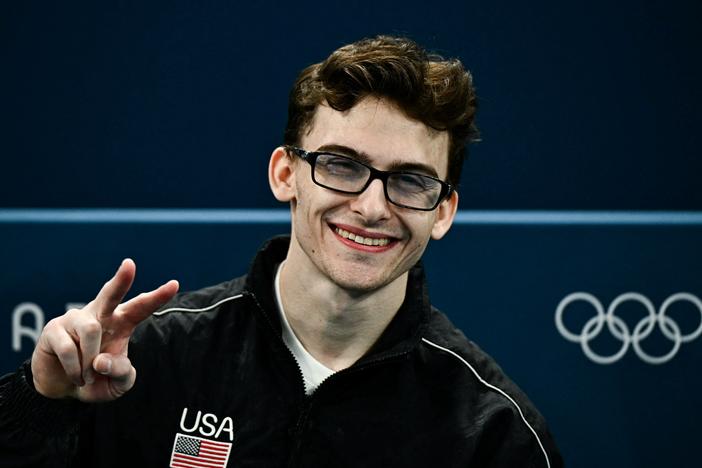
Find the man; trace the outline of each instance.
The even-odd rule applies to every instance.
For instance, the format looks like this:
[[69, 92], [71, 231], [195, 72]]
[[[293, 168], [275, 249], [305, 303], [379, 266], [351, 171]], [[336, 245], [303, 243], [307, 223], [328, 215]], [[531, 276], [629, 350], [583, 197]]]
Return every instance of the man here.
[[135, 263], [126, 259], [93, 301], [81, 310], [72, 310], [46, 325], [29, 364], [0, 382], [3, 462], [8, 465], [115, 467], [134, 463], [145, 466], [200, 467], [236, 466], [353, 467], [555, 467], [563, 464], [541, 416], [496, 364], [449, 323], [448, 319], [430, 305], [419, 260], [430, 238], [441, 239], [451, 226], [458, 204], [457, 186], [465, 143], [478, 135], [474, 125], [475, 97], [471, 78], [459, 62], [428, 55], [414, 43], [402, 38], [378, 37], [339, 48], [324, 62], [305, 68], [292, 89], [284, 145], [272, 151], [268, 178], [275, 198], [290, 205], [292, 220], [291, 238], [273, 239], [259, 252], [247, 276], [178, 297], [175, 280], [121, 304], [135, 276]]

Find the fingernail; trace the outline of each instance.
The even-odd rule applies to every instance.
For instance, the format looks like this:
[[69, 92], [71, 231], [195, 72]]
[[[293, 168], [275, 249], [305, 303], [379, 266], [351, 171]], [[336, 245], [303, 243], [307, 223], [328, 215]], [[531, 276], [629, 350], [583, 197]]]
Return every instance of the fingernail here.
[[85, 383], [89, 385], [94, 383], [95, 379], [93, 374], [91, 371], [87, 371], [84, 377], [84, 379]]

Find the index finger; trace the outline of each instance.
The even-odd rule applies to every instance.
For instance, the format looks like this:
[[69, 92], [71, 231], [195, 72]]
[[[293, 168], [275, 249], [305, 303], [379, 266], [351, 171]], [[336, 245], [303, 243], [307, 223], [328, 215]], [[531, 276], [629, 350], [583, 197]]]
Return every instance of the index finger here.
[[123, 260], [114, 276], [108, 281], [105, 284], [95, 298], [95, 302], [98, 308], [98, 318], [104, 318], [111, 315], [130, 289], [134, 280], [136, 267], [135, 263], [128, 258]]

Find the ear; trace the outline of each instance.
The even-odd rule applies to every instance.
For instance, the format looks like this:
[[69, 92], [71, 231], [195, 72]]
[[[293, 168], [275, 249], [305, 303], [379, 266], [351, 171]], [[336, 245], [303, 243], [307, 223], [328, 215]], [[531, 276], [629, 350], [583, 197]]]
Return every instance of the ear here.
[[272, 153], [269, 163], [268, 174], [269, 184], [274, 195], [277, 200], [283, 202], [289, 202], [295, 198], [295, 182], [294, 178], [295, 172], [295, 163], [294, 159], [290, 157], [284, 147], [277, 147]]
[[436, 210], [436, 217], [432, 228], [431, 235], [432, 239], [437, 240], [441, 239], [449, 230], [454, 220], [458, 205], [458, 193], [454, 190], [448, 199], [446, 199], [440, 203]]

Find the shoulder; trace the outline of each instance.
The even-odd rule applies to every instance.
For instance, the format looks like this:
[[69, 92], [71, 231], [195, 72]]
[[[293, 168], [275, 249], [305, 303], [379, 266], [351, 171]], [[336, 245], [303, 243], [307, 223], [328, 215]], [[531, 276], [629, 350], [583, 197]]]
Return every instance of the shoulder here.
[[244, 286], [246, 276], [242, 276], [231, 280], [197, 290], [181, 293], [155, 312], [136, 329], [133, 341], [138, 342], [144, 335], [149, 335], [149, 339], [159, 338], [166, 342], [170, 336], [185, 334], [190, 335], [194, 332], [217, 325], [221, 322], [233, 319], [245, 301], [243, 300], [245, 295]]
[[163, 306], [156, 312], [153, 315], [158, 318], [169, 316], [177, 316], [183, 314], [189, 314], [205, 312], [217, 312], [225, 305], [238, 299], [244, 294], [244, 285], [246, 276], [242, 276], [228, 281], [197, 290], [179, 294], [168, 303]]
[[422, 340], [422, 346], [432, 360], [440, 360], [443, 365], [461, 368], [471, 378], [482, 380], [486, 378], [496, 379], [502, 381], [507, 377], [494, 359], [485, 352], [476, 344], [470, 340], [439, 310], [432, 308], [427, 328]]
[[539, 461], [533, 466], [539, 466], [547, 459], [546, 466], [558, 466], [559, 455], [543, 417], [527, 396], [505, 373], [493, 358], [471, 341], [440, 311], [433, 309], [424, 335], [421, 340], [420, 351], [426, 364], [435, 369], [433, 374], [444, 383], [439, 387], [448, 388], [452, 398], [466, 403], [463, 409], [470, 407], [476, 410], [478, 414], [473, 413], [474, 421], [480, 421], [485, 440], [493, 439], [492, 443], [502, 451], [531, 453]]

